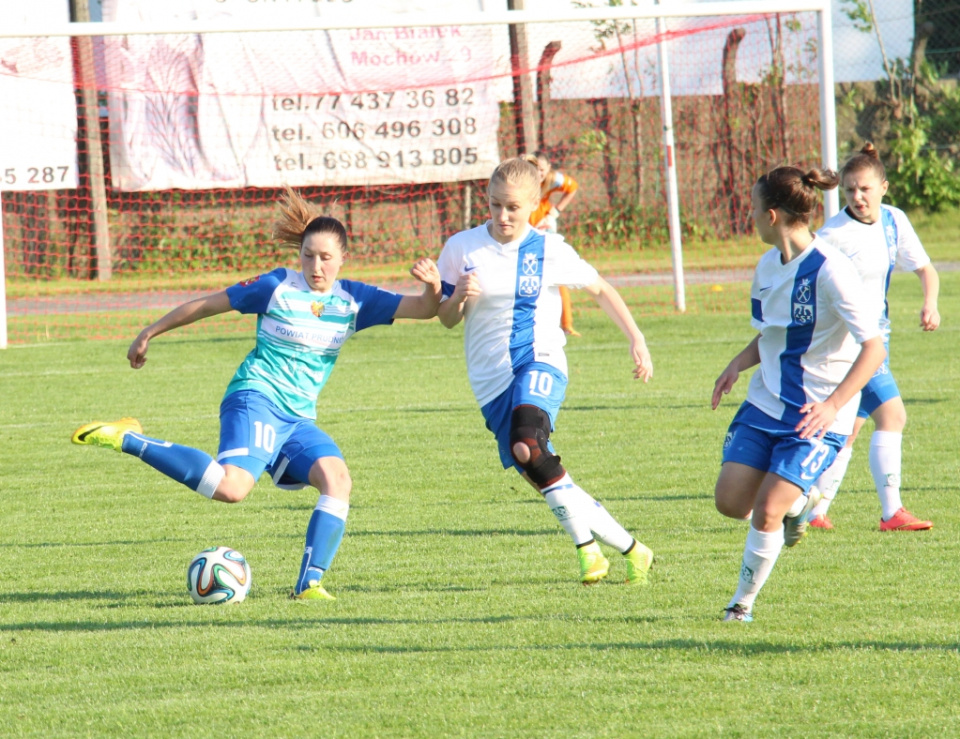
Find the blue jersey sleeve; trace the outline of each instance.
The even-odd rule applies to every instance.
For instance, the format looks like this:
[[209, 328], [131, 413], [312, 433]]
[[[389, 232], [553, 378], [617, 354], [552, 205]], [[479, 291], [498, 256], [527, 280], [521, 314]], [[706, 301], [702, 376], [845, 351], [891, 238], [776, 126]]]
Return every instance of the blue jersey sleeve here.
[[285, 268], [278, 269], [238, 283], [226, 289], [227, 294], [232, 308], [240, 313], [249, 314], [261, 314], [266, 313], [273, 294], [286, 276]]
[[377, 325], [391, 324], [400, 302], [404, 296], [359, 282], [347, 280], [339, 280], [341, 288], [350, 294], [359, 306], [356, 323], [356, 332]]

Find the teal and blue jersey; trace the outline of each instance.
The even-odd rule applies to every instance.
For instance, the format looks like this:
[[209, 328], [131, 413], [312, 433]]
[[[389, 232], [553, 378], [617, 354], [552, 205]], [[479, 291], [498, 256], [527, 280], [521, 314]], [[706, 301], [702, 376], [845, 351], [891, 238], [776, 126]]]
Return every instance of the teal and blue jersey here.
[[287, 268], [279, 269], [239, 283], [226, 289], [232, 308], [243, 314], [258, 314], [256, 346], [247, 356], [234, 375], [225, 392], [225, 397], [242, 390], [255, 390], [272, 400], [279, 408], [295, 416], [315, 419], [317, 398], [328, 379], [344, 343], [356, 332], [372, 326], [390, 324], [402, 299], [401, 295], [355, 281], [337, 280], [329, 293], [313, 291], [301, 273]]

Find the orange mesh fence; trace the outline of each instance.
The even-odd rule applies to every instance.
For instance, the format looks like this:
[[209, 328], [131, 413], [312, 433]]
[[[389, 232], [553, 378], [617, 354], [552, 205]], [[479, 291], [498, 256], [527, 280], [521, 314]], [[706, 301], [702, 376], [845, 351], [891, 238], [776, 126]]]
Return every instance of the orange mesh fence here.
[[[668, 48], [688, 309], [744, 311], [745, 289], [715, 287], [748, 278], [761, 248], [750, 235], [749, 194], [754, 178], [777, 163], [819, 164], [820, 144], [815, 15], [773, 14], [764, 16], [672, 19], [659, 36], [652, 20], [528, 24], [512, 30], [506, 25], [234, 34], [122, 36], [62, 41], [69, 77], [58, 81], [44, 66], [12, 63], [13, 40], [0, 40], [0, 78], [49, 87], [72, 105], [76, 159], [46, 157], [42, 150], [0, 165], [9, 340], [14, 343], [67, 338], [126, 338], [179, 302], [278, 266], [297, 267], [297, 254], [279, 247], [271, 237], [278, 197], [287, 183], [346, 225], [352, 250], [343, 275], [403, 287], [407, 264], [420, 255], [436, 255], [450, 234], [486, 220], [485, 179], [500, 158], [538, 150], [579, 186], [557, 227], [584, 256], [645, 289], [630, 293], [637, 313], [665, 313], [674, 309], [667, 213], [658, 42]], [[6, 113], [22, 130], [40, 130], [45, 107], [22, 97], [4, 101]], [[249, 329], [249, 321], [228, 317], [190, 330]], [[18, 57], [46, 58], [36, 50], [51, 39], [20, 39]]]

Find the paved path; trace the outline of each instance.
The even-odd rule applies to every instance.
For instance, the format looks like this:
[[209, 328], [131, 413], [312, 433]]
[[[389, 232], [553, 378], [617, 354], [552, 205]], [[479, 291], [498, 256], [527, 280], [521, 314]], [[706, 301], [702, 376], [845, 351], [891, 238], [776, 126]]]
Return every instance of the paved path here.
[[[165, 291], [124, 293], [103, 292], [27, 298], [7, 299], [7, 315], [14, 316], [141, 310], [169, 310], [183, 303], [206, 294], [210, 294], [214, 290], [163, 290]], [[693, 271], [686, 274], [686, 284], [719, 284], [752, 280], [753, 269], [735, 270], [719, 270]], [[608, 281], [615, 286], [639, 286], [670, 285], [674, 282], [672, 272], [658, 273], [642, 273], [607, 276]], [[418, 282], [411, 280], [377, 283], [388, 289], [407, 294], [419, 292]], [[960, 271], [960, 262], [935, 263], [938, 271]]]

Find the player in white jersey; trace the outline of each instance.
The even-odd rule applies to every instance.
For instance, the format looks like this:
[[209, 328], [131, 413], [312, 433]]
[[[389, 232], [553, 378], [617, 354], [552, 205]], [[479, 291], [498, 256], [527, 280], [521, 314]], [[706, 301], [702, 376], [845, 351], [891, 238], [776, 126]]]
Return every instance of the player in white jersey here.
[[763, 255], [757, 267], [751, 291], [752, 324], [760, 333], [731, 361], [715, 382], [711, 405], [716, 410], [723, 395], [729, 393], [742, 372], [759, 364], [750, 381], [747, 397], [731, 423], [724, 442], [721, 471], [715, 487], [715, 507], [726, 517], [750, 520], [736, 592], [725, 608], [724, 620], [751, 621], [754, 601], [772, 570], [782, 548], [795, 545], [805, 533], [806, 519], [817, 498], [806, 495], [820, 471], [829, 465], [853, 428], [859, 391], [886, 357], [877, 314], [848, 258], [809, 231], [810, 218], [817, 205], [817, 191], [837, 187], [837, 174], [815, 170], [804, 173], [795, 167], [778, 167], [760, 178], [752, 190], [752, 214], [759, 238], [775, 247]]
[[494, 171], [487, 189], [491, 220], [481, 226], [456, 234], [446, 242], [438, 261], [444, 295], [437, 315], [448, 329], [465, 322], [465, 351], [469, 380], [488, 428], [497, 439], [502, 466], [516, 468], [541, 494], [577, 548], [582, 584], [592, 584], [608, 576], [609, 564], [596, 540], [615, 548], [625, 556], [628, 584], [645, 584], [654, 553], [628, 533], [601, 504], [579, 487], [565, 470], [549, 438], [567, 387], [567, 366], [564, 352], [565, 336], [560, 324], [560, 285], [585, 289], [629, 339], [635, 378], [649, 381], [653, 371], [652, 361], [643, 336], [619, 294], [558, 235], [535, 230], [527, 221], [539, 202], [540, 178], [535, 166], [521, 158], [504, 160]]
[[392, 323], [395, 318], [430, 318], [436, 315], [441, 289], [439, 275], [431, 259], [419, 259], [410, 271], [425, 287], [418, 296], [403, 296], [354, 281], [337, 279], [347, 250], [347, 232], [337, 219], [318, 215], [299, 195], [288, 189], [276, 230], [280, 242], [299, 249], [300, 271], [282, 268], [184, 304], [145, 328], [130, 345], [127, 357], [134, 370], [144, 367], [149, 342], [161, 333], [232, 310], [257, 314], [257, 343], [236, 372], [227, 389], [220, 408], [220, 445], [217, 459], [200, 450], [146, 437], [137, 419], [89, 423], [73, 432], [73, 443], [105, 447], [136, 456], [159, 471], [208, 498], [232, 504], [245, 498], [265, 470], [279, 488], [299, 489], [311, 485], [321, 493], [308, 525], [304, 553], [292, 597], [302, 600], [333, 599], [320, 582], [330, 566], [344, 534], [352, 482], [338, 445], [315, 424], [317, 397], [332, 370], [344, 342], [356, 332], [372, 326]]
[[[887, 293], [894, 266], [913, 272], [920, 278], [923, 294], [919, 325], [925, 331], [935, 331], [941, 322], [938, 310], [939, 277], [907, 217], [901, 210], [882, 204], [882, 199], [888, 188], [885, 170], [873, 145], [868, 143], [847, 162], [840, 172], [847, 207], [825, 223], [818, 234], [849, 257], [864, 281], [868, 295], [881, 313], [880, 326], [888, 345], [890, 326], [887, 305]], [[900, 491], [903, 429], [906, 423], [906, 411], [887, 359], [864, 388], [854, 429], [833, 464], [819, 478], [817, 485], [823, 497], [811, 513], [810, 526], [818, 528], [833, 529], [827, 513], [845, 474], [851, 457], [853, 444], [868, 416], [874, 420], [875, 428], [870, 441], [869, 464], [881, 506], [880, 531], [915, 531], [933, 528], [932, 521], [919, 519], [903, 507]]]

